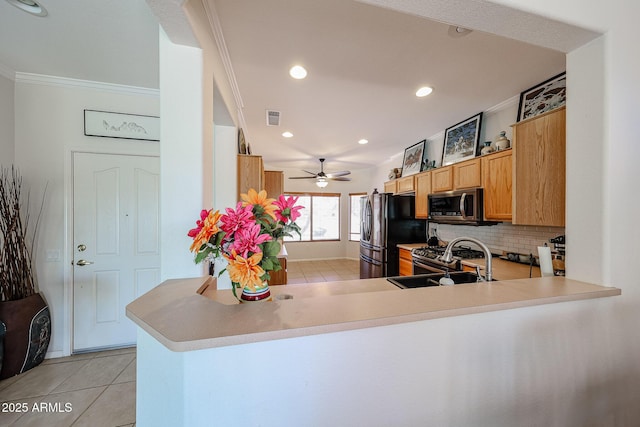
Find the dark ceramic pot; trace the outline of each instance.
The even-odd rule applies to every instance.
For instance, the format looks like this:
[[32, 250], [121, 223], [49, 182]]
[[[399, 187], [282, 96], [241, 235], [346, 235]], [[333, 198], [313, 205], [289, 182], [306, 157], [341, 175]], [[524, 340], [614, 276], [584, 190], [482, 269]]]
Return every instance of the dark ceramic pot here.
[[51, 320], [49, 308], [41, 295], [38, 293], [26, 298], [14, 301], [0, 302], [0, 319], [6, 326], [6, 332], [4, 336], [2, 362], [0, 374], [0, 379], [8, 378], [26, 371], [40, 364], [44, 359], [50, 341], [51, 329]]

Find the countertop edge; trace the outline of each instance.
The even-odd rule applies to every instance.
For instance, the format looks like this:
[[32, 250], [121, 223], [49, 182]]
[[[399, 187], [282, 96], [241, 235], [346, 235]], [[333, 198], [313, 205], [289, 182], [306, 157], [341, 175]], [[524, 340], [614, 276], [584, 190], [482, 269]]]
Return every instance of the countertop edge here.
[[[360, 329], [472, 314], [620, 295], [621, 289], [585, 283], [563, 278], [519, 279], [480, 284], [462, 285], [411, 290], [382, 290], [370, 292], [302, 298], [281, 302], [259, 303], [268, 305], [261, 308], [252, 304], [229, 306], [195, 294], [196, 290], [210, 278], [166, 281], [127, 306], [125, 315], [171, 351], [181, 352]], [[361, 312], [353, 309], [355, 301], [368, 308]], [[177, 324], [193, 324], [189, 330], [175, 328]], [[330, 282], [314, 284], [319, 287], [336, 285]], [[327, 307], [335, 308], [335, 313], [327, 314]], [[176, 322], [179, 315], [184, 315], [186, 319]], [[210, 325], [221, 325], [217, 329]]]

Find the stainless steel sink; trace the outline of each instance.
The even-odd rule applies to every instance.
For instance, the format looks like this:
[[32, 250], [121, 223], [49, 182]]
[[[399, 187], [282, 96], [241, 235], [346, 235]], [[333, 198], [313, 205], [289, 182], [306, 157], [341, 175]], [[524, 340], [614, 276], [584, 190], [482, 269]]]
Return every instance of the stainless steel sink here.
[[[439, 286], [439, 280], [444, 277], [444, 273], [433, 273], [429, 274], [409, 276], [400, 276], [387, 278], [388, 281], [402, 289], [420, 288], [422, 287]], [[449, 272], [450, 277], [454, 282], [454, 284], [474, 283], [478, 281], [477, 273], [464, 271]]]

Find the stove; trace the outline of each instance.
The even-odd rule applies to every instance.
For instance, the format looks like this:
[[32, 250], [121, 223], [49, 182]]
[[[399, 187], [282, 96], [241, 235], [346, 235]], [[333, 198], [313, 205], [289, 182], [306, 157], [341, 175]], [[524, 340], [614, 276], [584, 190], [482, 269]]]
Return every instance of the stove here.
[[449, 263], [444, 262], [439, 258], [445, 253], [445, 247], [433, 246], [428, 246], [412, 249], [413, 274], [422, 274], [436, 272], [441, 272], [445, 270], [456, 271], [461, 270], [461, 259], [467, 259], [484, 258], [484, 252], [460, 245], [452, 248], [453, 261]]

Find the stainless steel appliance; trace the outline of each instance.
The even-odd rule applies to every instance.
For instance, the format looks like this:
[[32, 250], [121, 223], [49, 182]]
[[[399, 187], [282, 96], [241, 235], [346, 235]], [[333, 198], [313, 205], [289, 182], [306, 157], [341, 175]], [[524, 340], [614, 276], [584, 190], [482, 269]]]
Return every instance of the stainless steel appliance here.
[[445, 247], [437, 247], [427, 246], [413, 249], [412, 253], [413, 275], [436, 273], [442, 273], [446, 271], [457, 271], [461, 270], [461, 259], [473, 259], [484, 258], [484, 252], [461, 245], [452, 248], [453, 260], [450, 262], [444, 262], [441, 258], [445, 251]]
[[360, 253], [360, 278], [370, 278], [394, 276], [399, 275], [399, 250], [396, 244], [405, 243], [425, 242], [427, 220], [415, 219], [415, 199], [411, 196], [396, 196], [375, 191], [370, 195], [361, 198], [361, 230]]
[[473, 225], [490, 224], [483, 221], [483, 192], [482, 188], [428, 194], [428, 204], [429, 220], [436, 223], [459, 224]]

